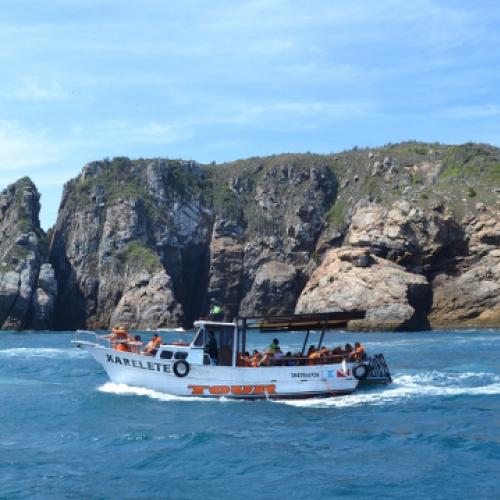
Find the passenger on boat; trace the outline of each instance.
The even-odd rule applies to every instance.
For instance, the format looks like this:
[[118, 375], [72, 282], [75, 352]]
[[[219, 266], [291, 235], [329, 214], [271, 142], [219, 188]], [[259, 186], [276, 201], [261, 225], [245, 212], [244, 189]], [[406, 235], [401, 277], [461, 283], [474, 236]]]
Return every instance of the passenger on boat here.
[[221, 306], [216, 303], [214, 299], [212, 299], [212, 301], [209, 314], [209, 319], [217, 321], [219, 321], [223, 319], [223, 310]]
[[130, 349], [128, 345], [125, 341], [119, 341], [116, 347], [116, 350], [122, 352], [130, 352]]
[[366, 358], [366, 354], [365, 350], [364, 345], [358, 342], [355, 342], [354, 356], [354, 360], [359, 362], [360, 361], [364, 360]]
[[273, 353], [278, 350], [280, 350], [279, 339], [275, 338], [274, 338], [272, 342], [269, 346], [268, 348], [268, 352], [272, 352]]
[[246, 351], [243, 358], [243, 362], [245, 367], [252, 367], [252, 359], [249, 352], [247, 351]]
[[331, 362], [331, 357], [330, 350], [325, 346], [319, 350], [319, 358], [321, 363], [327, 363]]
[[331, 350], [331, 354], [334, 355], [341, 355], [343, 351], [341, 346], [336, 346], [335, 348]]
[[125, 341], [129, 340], [127, 331], [124, 327], [120, 326], [118, 327], [113, 327], [110, 334], [104, 337], [110, 340], [110, 343], [111, 347], [116, 348], [119, 342], [121, 341]]
[[219, 353], [216, 339], [215, 338], [214, 333], [213, 331], [209, 331], [208, 338], [208, 342], [206, 346], [205, 347], [205, 352], [209, 355], [210, 361], [210, 365], [213, 366], [217, 366], [218, 362], [218, 355]]
[[253, 368], [259, 367], [261, 364], [262, 357], [261, 353], [257, 350], [254, 350], [253, 352], [251, 364]]
[[284, 353], [281, 350], [278, 343], [278, 348], [274, 352], [270, 360], [271, 367], [272, 366], [283, 366]]
[[159, 334], [154, 333], [152, 338], [148, 343], [145, 348], [143, 352], [144, 355], [150, 356], [154, 356], [156, 353], [162, 342], [162, 338], [157, 335]]
[[352, 360], [354, 354], [352, 345], [346, 342], [343, 353], [346, 355], [348, 360]]
[[284, 358], [284, 362], [285, 366], [297, 366], [298, 362], [297, 359], [295, 359], [290, 351], [288, 351], [285, 356]]
[[140, 335], [135, 335], [133, 340], [129, 343], [131, 350], [131, 352], [138, 354], [140, 354], [141, 350], [141, 346], [144, 344]]
[[306, 364], [309, 366], [317, 364], [319, 360], [320, 354], [319, 352], [314, 345], [313, 345], [309, 347], [307, 358], [308, 358]]
[[251, 367], [252, 358], [250, 356], [249, 352], [247, 351], [243, 354], [239, 352], [237, 354], [237, 366], [242, 367]]

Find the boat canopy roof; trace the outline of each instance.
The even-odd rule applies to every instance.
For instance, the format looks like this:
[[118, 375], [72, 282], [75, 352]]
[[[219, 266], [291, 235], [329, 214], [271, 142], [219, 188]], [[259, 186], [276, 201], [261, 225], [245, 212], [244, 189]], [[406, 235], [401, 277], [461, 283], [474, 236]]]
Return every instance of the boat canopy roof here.
[[364, 319], [366, 315], [366, 310], [356, 310], [352, 311], [345, 311], [322, 313], [299, 314], [252, 317], [241, 317], [237, 319], [244, 324], [243, 328], [247, 330], [259, 330], [263, 332], [276, 331], [298, 331], [321, 330], [344, 328], [347, 326], [348, 321], [355, 319]]

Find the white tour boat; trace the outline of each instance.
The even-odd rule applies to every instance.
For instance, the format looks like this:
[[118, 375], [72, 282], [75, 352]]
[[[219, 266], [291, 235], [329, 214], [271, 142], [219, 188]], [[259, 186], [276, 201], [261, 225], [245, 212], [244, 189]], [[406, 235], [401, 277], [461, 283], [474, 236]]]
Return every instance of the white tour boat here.
[[[343, 355], [332, 355], [313, 361], [304, 356], [310, 331], [322, 331], [317, 349], [321, 347], [326, 331], [345, 326], [348, 320], [365, 316], [363, 312], [337, 313], [242, 319], [229, 322], [202, 320], [195, 322], [195, 334], [191, 343], [160, 344], [152, 357], [140, 352], [121, 352], [112, 346], [109, 337], [100, 337], [92, 332], [78, 331], [76, 339], [72, 341], [76, 346], [89, 352], [96, 361], [102, 365], [112, 382], [145, 388], [173, 395], [221, 398], [257, 399], [298, 398], [351, 394], [362, 380], [369, 380], [372, 360], [353, 362]], [[286, 358], [270, 359], [269, 366], [248, 367], [243, 365], [242, 356], [246, 351], [247, 330], [258, 330], [265, 332], [307, 331], [300, 355]], [[216, 339], [217, 363], [212, 365], [206, 346]], [[375, 382], [390, 382], [390, 376], [387, 369], [382, 374], [378, 360], [375, 367], [379, 370]], [[91, 342], [83, 338], [83, 333], [96, 336]]]

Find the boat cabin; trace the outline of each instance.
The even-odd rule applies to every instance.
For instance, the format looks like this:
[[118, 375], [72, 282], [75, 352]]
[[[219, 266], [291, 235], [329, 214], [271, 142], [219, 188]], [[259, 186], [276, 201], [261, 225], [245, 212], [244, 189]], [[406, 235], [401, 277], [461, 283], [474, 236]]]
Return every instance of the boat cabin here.
[[[322, 347], [325, 334], [327, 330], [345, 328], [349, 320], [354, 319], [364, 318], [366, 311], [352, 311], [331, 313], [239, 318], [233, 322], [223, 322], [208, 320], [201, 320], [194, 322], [195, 334], [190, 344], [184, 343], [162, 344], [154, 357], [166, 360], [185, 360], [191, 364], [198, 365], [209, 365], [211, 361], [207, 347], [212, 339], [216, 341], [217, 351], [217, 366], [237, 367], [239, 355], [246, 352], [247, 336], [248, 331], [273, 332], [279, 333], [301, 331], [305, 332], [304, 342], [299, 356], [294, 357], [298, 364], [303, 364], [310, 333], [314, 331], [321, 331], [318, 349]], [[342, 362], [343, 356], [339, 356], [338, 362]], [[331, 362], [336, 362], [337, 360], [332, 358]]]

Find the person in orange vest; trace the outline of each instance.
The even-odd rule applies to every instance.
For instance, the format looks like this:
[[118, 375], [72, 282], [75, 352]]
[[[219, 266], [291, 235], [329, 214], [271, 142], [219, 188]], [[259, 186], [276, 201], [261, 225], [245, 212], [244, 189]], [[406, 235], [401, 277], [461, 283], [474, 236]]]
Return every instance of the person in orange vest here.
[[127, 343], [123, 341], [121, 341], [117, 344], [116, 349], [117, 351], [124, 352], [130, 352], [130, 349]]
[[261, 362], [262, 356], [260, 352], [254, 349], [251, 364], [251, 366], [255, 368], [260, 366]]
[[319, 358], [320, 362], [324, 364], [327, 363], [331, 362], [331, 354], [329, 349], [325, 346], [323, 346], [319, 351]]
[[148, 343], [145, 348], [143, 352], [143, 354], [150, 356], [154, 356], [156, 353], [162, 342], [162, 338], [157, 335], [159, 334], [154, 333], [152, 338]]
[[237, 362], [237, 366], [244, 367], [251, 367], [252, 365], [252, 359], [250, 356], [249, 352], [245, 352], [244, 354], [238, 352], [237, 356], [238, 358]]
[[308, 359], [306, 363], [309, 366], [318, 364], [320, 356], [320, 351], [319, 351], [314, 347], [316, 346], [310, 346], [309, 350], [308, 351]]
[[354, 347], [355, 359], [357, 361], [362, 361], [366, 356], [364, 345], [358, 342], [355, 342], [355, 349]]

